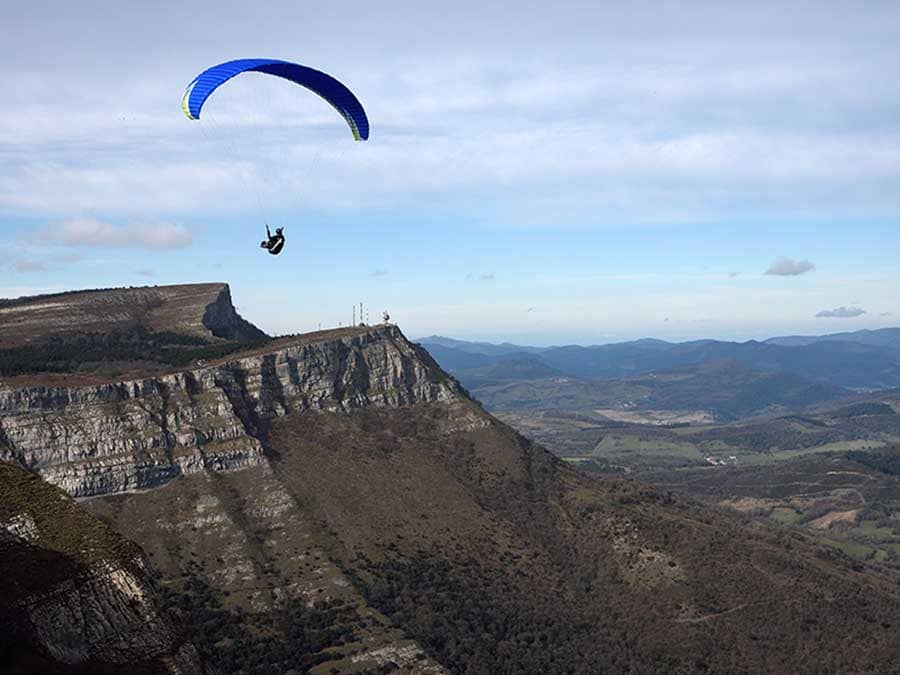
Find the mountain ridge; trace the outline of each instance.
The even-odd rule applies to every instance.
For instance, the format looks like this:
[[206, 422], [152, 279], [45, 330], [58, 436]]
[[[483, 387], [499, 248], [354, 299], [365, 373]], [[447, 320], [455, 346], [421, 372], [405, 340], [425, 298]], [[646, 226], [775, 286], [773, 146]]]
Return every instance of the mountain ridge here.
[[265, 333], [239, 315], [233, 306], [229, 285], [223, 282], [166, 286], [153, 286], [74, 291], [0, 301], [0, 350], [48, 340], [52, 337], [94, 332], [107, 333], [117, 329], [141, 327], [151, 332], [173, 332], [202, 338], [249, 341], [267, 337]]
[[587, 380], [628, 377], [715, 360], [733, 360], [758, 370], [786, 372], [852, 389], [880, 389], [900, 386], [900, 349], [843, 340], [823, 340], [795, 346], [786, 346], [770, 342], [750, 341], [739, 343], [711, 340], [700, 340], [682, 343], [667, 343], [651, 339], [591, 347], [573, 346], [540, 348], [529, 352], [504, 350], [500, 353], [488, 354], [483, 350], [470, 352], [463, 346], [450, 347], [443, 343], [421, 342], [425, 347], [433, 349], [438, 360], [453, 372], [461, 368], [486, 367], [491, 363], [516, 358], [531, 357], [567, 375]]
[[437, 335], [414, 338], [415, 342], [441, 345], [477, 353], [489, 354], [493, 352], [506, 353], [513, 351], [527, 351], [538, 352], [570, 347], [590, 348], [634, 345], [656, 345], [662, 347], [680, 345], [688, 345], [715, 342], [728, 342], [732, 344], [763, 343], [781, 344], [789, 347], [789, 342], [796, 341], [799, 347], [811, 342], [823, 341], [859, 342], [867, 344], [893, 343], [900, 334], [900, 327], [878, 329], [864, 329], [818, 335], [805, 335], [777, 336], [759, 340], [754, 339], [738, 342], [705, 338], [676, 342], [650, 337], [644, 337], [631, 340], [586, 345], [576, 344], [561, 344], [542, 347], [522, 345], [507, 342], [495, 343], [484, 341], [471, 341]]
[[[409, 342], [396, 326], [384, 325], [274, 341], [237, 355], [145, 379], [96, 387], [0, 387], [0, 453], [87, 497], [80, 505], [142, 546], [161, 574], [160, 583], [197, 631], [197, 650], [212, 666], [227, 672], [273, 669], [327, 673], [399, 668], [414, 672], [712, 671], [888, 669], [899, 660], [900, 591], [885, 570], [858, 564], [795, 533], [767, 527], [627, 479], [586, 476], [488, 414], [423, 348]], [[226, 465], [236, 442], [253, 461]], [[135, 477], [156, 471], [158, 479], [135, 491]]]
[[458, 385], [448, 377], [429, 380], [425, 369], [430, 357], [418, 355], [395, 326], [382, 326], [319, 332], [311, 338], [285, 338], [267, 346], [166, 375], [88, 386], [0, 386], [0, 458], [16, 460], [79, 497], [161, 485], [178, 475], [211, 469], [231, 470], [263, 462], [263, 448], [256, 434], [260, 419], [283, 414], [289, 409], [353, 409], [362, 405], [393, 405], [418, 400], [444, 400], [458, 394]]
[[835, 333], [818, 336], [782, 336], [770, 338], [764, 342], [786, 346], [801, 346], [817, 342], [834, 341], [853, 342], [870, 345], [888, 347], [900, 350], [900, 328], [883, 328], [881, 329], [864, 329], [856, 331]]

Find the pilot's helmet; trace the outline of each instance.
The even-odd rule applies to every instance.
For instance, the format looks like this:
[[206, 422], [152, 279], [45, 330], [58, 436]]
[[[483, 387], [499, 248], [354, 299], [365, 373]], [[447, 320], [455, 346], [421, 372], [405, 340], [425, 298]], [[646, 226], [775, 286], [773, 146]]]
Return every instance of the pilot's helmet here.
[[280, 228], [276, 228], [276, 233], [278, 234], [282, 234], [283, 230], [283, 228], [279, 227]]

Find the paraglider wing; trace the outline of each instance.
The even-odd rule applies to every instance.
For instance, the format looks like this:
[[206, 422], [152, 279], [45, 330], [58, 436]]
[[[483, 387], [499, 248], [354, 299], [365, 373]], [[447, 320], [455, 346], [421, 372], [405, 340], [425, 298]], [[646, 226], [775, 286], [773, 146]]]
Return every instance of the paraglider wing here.
[[274, 59], [239, 59], [214, 66], [204, 71], [187, 87], [182, 100], [182, 107], [187, 117], [192, 120], [199, 119], [202, 107], [211, 94], [220, 86], [235, 76], [245, 72], [258, 72], [283, 78], [300, 85], [315, 93], [332, 105], [344, 118], [351, 129], [355, 140], [366, 140], [369, 136], [369, 124], [365, 111], [356, 96], [344, 85], [336, 79], [325, 73], [299, 64]]

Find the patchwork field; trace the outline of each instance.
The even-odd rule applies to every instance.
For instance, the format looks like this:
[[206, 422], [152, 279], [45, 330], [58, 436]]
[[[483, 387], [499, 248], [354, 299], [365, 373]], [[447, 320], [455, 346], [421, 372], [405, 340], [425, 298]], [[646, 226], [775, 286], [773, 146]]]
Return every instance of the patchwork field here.
[[877, 450], [814, 454], [767, 465], [696, 468], [676, 470], [659, 470], [640, 474], [641, 478], [659, 487], [685, 493], [703, 501], [741, 512], [752, 518], [759, 518], [797, 528], [853, 558], [900, 569], [900, 445]]

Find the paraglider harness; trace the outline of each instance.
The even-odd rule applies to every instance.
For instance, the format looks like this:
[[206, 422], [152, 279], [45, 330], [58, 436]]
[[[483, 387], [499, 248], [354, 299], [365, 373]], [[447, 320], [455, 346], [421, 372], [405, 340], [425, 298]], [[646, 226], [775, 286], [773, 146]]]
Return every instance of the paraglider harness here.
[[285, 243], [285, 238], [283, 234], [283, 228], [276, 228], [276, 234], [272, 235], [267, 224], [266, 223], [267, 241], [262, 241], [260, 245], [263, 248], [267, 249], [270, 254], [275, 255], [279, 254], [283, 248]]

